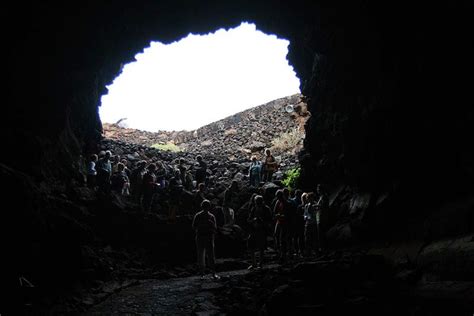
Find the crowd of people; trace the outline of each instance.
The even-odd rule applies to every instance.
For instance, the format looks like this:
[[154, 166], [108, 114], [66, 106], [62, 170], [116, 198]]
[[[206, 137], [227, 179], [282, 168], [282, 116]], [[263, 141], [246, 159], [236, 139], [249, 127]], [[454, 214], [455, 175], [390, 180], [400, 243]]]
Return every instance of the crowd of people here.
[[197, 156], [195, 162], [190, 163], [181, 158], [174, 164], [167, 164], [156, 159], [148, 161], [140, 160], [132, 164], [118, 155], [112, 155], [111, 151], [102, 151], [98, 154], [92, 154], [87, 164], [87, 185], [99, 194], [108, 194], [112, 192], [124, 196], [129, 196], [140, 205], [142, 212], [152, 212], [154, 200], [161, 196], [162, 200], [166, 200], [169, 207], [168, 214], [170, 218], [174, 218], [180, 205], [182, 192], [186, 192], [195, 196], [197, 208], [203, 199], [203, 193], [208, 181], [207, 165], [203, 160], [201, 156]]
[[[267, 244], [268, 236], [273, 236], [274, 248], [277, 252], [281, 263], [285, 263], [294, 257], [302, 258], [323, 253], [327, 248], [325, 237], [328, 227], [329, 203], [327, 194], [322, 185], [318, 185], [316, 192], [303, 192], [297, 189], [291, 193], [287, 188], [276, 190], [275, 197], [270, 206], [266, 204], [262, 195], [254, 194], [251, 198], [251, 208], [247, 218], [249, 235], [247, 242], [247, 247], [252, 259], [249, 269], [262, 268], [264, 264], [264, 254], [269, 245]], [[205, 257], [209, 258], [208, 263], [214, 277], [218, 277], [215, 273], [214, 239], [217, 232], [217, 219], [211, 211], [211, 202], [205, 199], [201, 203], [201, 211], [195, 215], [192, 226], [196, 233], [196, 246], [198, 254], [198, 262], [202, 276], [204, 275], [205, 267]], [[259, 258], [259, 262], [257, 267], [257, 253]]]
[[[140, 205], [143, 212], [150, 212], [156, 195], [166, 197], [169, 206], [168, 215], [171, 220], [176, 217], [183, 191], [192, 192], [194, 205], [192, 227], [195, 231], [197, 255], [201, 275], [204, 275], [206, 268], [206, 257], [213, 277], [218, 278], [214, 270], [215, 262], [214, 240], [220, 226], [235, 224], [235, 213], [241, 206], [238, 196], [239, 184], [235, 179], [224, 192], [222, 206], [212, 205], [207, 196], [208, 174], [206, 162], [199, 155], [191, 165], [181, 157], [172, 166], [161, 161], [138, 161], [130, 168], [128, 161], [118, 155], [112, 156], [111, 151], [103, 151], [96, 155], [91, 156], [88, 165], [87, 184], [100, 194], [113, 192], [133, 199]], [[283, 263], [295, 257], [302, 257], [316, 255], [324, 251], [326, 247], [325, 236], [328, 226], [328, 214], [329, 204], [327, 194], [322, 185], [318, 185], [316, 192], [304, 192], [285, 188], [277, 190], [272, 203], [266, 203], [263, 194], [253, 194], [250, 200], [244, 226], [248, 233], [247, 247], [252, 259], [249, 269], [260, 268], [264, 265], [264, 254], [269, 246], [267, 240], [272, 236], [274, 249], [278, 254], [279, 261]], [[274, 174], [278, 169], [278, 163], [267, 148], [263, 161], [259, 161], [253, 155], [248, 172], [249, 186], [259, 189], [266, 182], [272, 181]], [[257, 266], [257, 254], [260, 261]]]

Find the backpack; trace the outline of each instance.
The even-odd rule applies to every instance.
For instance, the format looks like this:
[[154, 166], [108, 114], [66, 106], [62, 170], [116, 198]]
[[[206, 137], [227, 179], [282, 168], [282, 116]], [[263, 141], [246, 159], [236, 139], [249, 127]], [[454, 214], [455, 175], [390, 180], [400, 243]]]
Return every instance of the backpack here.
[[250, 169], [250, 173], [253, 175], [257, 175], [261, 173], [261, 163], [259, 162], [255, 163], [257, 164], [252, 164]]

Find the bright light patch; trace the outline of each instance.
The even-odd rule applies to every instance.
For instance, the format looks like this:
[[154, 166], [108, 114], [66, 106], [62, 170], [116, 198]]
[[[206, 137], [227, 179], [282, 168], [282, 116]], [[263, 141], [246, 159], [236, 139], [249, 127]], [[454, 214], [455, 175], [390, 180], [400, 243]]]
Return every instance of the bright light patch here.
[[227, 31], [222, 29], [207, 35], [197, 35], [191, 34], [178, 42], [167, 45], [158, 42], [154, 42], [140, 54], [136, 55], [136, 62], [125, 65], [122, 72], [108, 88], [108, 94], [103, 96], [100, 111], [101, 121], [109, 123], [113, 123], [122, 118], [127, 118], [126, 125], [131, 128], [151, 131], [166, 130], [193, 130], [207, 124], [252, 107], [299, 92], [299, 80], [286, 58], [290, 41], [279, 39], [274, 35], [267, 35], [257, 30], [254, 24], [243, 23], [238, 27]]

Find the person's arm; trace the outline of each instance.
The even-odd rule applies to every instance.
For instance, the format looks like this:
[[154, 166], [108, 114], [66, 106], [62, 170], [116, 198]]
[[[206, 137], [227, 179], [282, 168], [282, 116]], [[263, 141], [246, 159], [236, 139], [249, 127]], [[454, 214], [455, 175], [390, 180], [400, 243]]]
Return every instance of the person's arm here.
[[192, 224], [192, 228], [195, 232], [196, 228], [196, 221], [197, 213], [193, 218]]
[[304, 211], [303, 216], [305, 221], [306, 220], [310, 218], [310, 214], [309, 214], [307, 205], [305, 205], [304, 207]]
[[254, 208], [252, 208], [249, 213], [249, 215], [247, 219], [247, 222], [251, 223], [253, 221], [254, 217]]
[[227, 206], [228, 198], [229, 198], [228, 195], [228, 191], [227, 189], [224, 193], [223, 204], [224, 207]]
[[278, 205], [278, 201], [274, 204], [273, 211], [273, 217], [276, 218], [278, 217], [277, 210]]
[[211, 220], [213, 224], [213, 228], [214, 232], [217, 232], [217, 226], [216, 219], [214, 215], [212, 215]]

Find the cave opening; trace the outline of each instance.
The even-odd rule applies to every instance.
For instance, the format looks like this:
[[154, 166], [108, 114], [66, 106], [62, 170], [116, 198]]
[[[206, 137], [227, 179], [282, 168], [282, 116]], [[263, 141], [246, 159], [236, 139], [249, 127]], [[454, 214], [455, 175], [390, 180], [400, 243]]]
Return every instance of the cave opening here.
[[287, 59], [289, 41], [273, 34], [267, 34], [259, 30], [255, 24], [243, 21], [239, 26], [225, 29], [221, 28], [206, 34], [190, 34], [169, 44], [153, 41], [140, 53], [135, 56], [135, 61], [121, 66], [121, 72], [107, 88], [107, 93], [102, 96], [99, 111], [102, 123], [115, 123], [120, 122], [120, 126], [152, 132], [165, 131], [191, 131], [234, 114], [277, 99], [300, 93], [300, 83], [293, 68]]
[[[149, 1], [145, 11], [142, 1], [107, 3], [77, 2], [77, 11], [61, 6], [18, 4], [16, 23], [7, 36], [9, 88], [11, 103], [4, 107], [6, 146], [11, 155], [2, 155], [1, 171], [7, 186], [5, 205], [15, 205], [3, 222], [15, 230], [4, 258], [9, 265], [6, 289], [16, 297], [8, 302], [18, 310], [53, 310], [62, 315], [90, 310], [95, 314], [151, 312], [169, 315], [183, 306], [190, 313], [257, 314], [305, 313], [342, 314], [356, 310], [375, 315], [387, 310], [390, 315], [412, 313], [419, 315], [472, 312], [473, 277], [472, 154], [467, 145], [472, 134], [472, 107], [468, 107], [471, 59], [472, 4], [461, 3], [397, 6], [361, 1], [335, 4], [301, 1], [272, 3], [248, 2], [201, 2], [185, 7], [177, 2]], [[193, 30], [201, 34], [223, 25], [235, 25], [242, 16], [292, 41], [288, 58], [301, 78], [301, 89], [313, 114], [306, 126], [305, 154], [302, 173], [310, 186], [328, 179], [330, 198], [327, 238], [330, 251], [320, 257], [295, 258], [294, 265], [269, 265], [267, 269], [247, 272], [247, 247], [240, 230], [223, 229], [216, 245], [219, 259], [224, 257], [222, 250], [238, 249], [240, 260], [217, 262], [221, 271], [241, 269], [241, 276], [233, 272], [219, 282], [195, 283], [194, 235], [189, 222], [178, 220], [173, 226], [156, 216], [140, 213], [130, 202], [115, 195], [99, 199], [84, 184], [84, 174], [78, 163], [82, 153], [98, 152], [101, 127], [97, 106], [105, 85], [113, 81], [121, 62], [125, 63], [154, 38], [169, 43]], [[217, 176], [233, 177], [247, 168], [237, 157], [224, 166], [216, 162]], [[149, 150], [127, 145], [134, 153], [120, 153], [131, 161]], [[226, 183], [220, 183], [212, 196], [220, 202]], [[161, 261], [173, 257], [180, 263], [193, 262], [179, 267]], [[246, 206], [253, 191], [247, 190], [238, 203]], [[165, 153], [158, 159], [175, 160], [176, 155]], [[216, 149], [216, 143], [202, 142], [210, 151]], [[268, 259], [276, 261], [278, 253], [268, 251]], [[226, 136], [233, 136], [236, 130], [226, 129]], [[209, 289], [220, 295], [213, 301]], [[180, 278], [189, 278], [184, 287]], [[253, 150], [262, 144], [250, 144]]]

